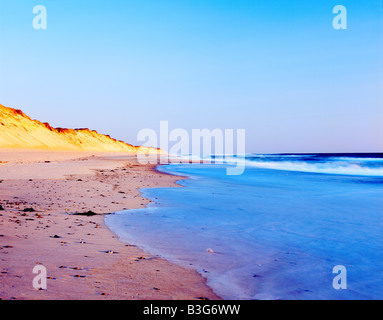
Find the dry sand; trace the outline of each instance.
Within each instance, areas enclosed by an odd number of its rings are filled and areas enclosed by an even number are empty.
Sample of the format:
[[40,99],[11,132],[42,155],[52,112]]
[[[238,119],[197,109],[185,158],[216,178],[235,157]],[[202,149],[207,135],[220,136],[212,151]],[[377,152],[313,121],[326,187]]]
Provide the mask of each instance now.
[[[18,151],[0,151],[0,203],[4,209],[0,214],[0,299],[79,299],[83,300],[104,299],[181,299],[186,300],[204,298],[219,299],[207,285],[205,279],[193,269],[187,269],[171,263],[159,257],[144,252],[133,244],[124,243],[104,225],[104,214],[126,209],[145,207],[149,201],[141,196],[139,189],[143,187],[176,187],[175,181],[179,178],[157,172],[152,165],[139,165],[134,157],[123,154],[88,153],[80,152],[42,152]],[[32,283],[34,276],[32,270],[36,264],[42,264],[47,268],[47,290],[37,290],[33,288]],[[93,216],[75,215],[75,214],[92,211],[98,214]],[[32,213],[23,210],[33,208]]]

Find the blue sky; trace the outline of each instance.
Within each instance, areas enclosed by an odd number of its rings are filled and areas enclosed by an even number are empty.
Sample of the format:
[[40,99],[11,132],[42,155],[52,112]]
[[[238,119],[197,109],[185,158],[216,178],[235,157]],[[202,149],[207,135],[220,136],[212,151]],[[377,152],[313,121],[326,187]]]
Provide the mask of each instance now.
[[[131,143],[136,143],[137,132],[144,128],[159,129],[160,120],[168,120],[170,129],[181,128],[188,130],[195,128],[246,129],[248,152],[362,152],[383,151],[383,101],[382,54],[383,12],[381,0],[319,0],[315,1],[303,0],[178,0],[102,1],[0,0],[0,103],[10,107],[20,108],[31,117],[62,127],[88,127]],[[348,30],[336,30],[332,27],[333,7],[338,4],[345,5],[348,15]],[[47,6],[48,30],[34,30],[32,8],[36,5]]]

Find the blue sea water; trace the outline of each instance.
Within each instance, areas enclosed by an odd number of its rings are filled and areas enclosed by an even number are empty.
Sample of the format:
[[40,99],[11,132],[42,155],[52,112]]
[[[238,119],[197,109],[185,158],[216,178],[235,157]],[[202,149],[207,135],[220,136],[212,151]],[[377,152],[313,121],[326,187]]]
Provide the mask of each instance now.
[[[246,169],[242,175],[228,175],[226,170],[230,163],[218,164],[172,164],[158,167],[160,171],[189,177],[178,182],[184,188],[164,188],[142,189],[144,196],[154,201],[147,208],[118,212],[106,217],[106,224],[125,241],[136,244],[145,250],[179,264],[194,268],[202,274],[216,293],[225,299],[383,299],[383,156],[379,154],[362,155],[358,154],[312,154],[308,155],[248,155],[231,160],[246,163]],[[343,265],[347,271],[347,289],[336,290],[333,286],[333,267]],[[218,156],[210,158],[217,160]]]

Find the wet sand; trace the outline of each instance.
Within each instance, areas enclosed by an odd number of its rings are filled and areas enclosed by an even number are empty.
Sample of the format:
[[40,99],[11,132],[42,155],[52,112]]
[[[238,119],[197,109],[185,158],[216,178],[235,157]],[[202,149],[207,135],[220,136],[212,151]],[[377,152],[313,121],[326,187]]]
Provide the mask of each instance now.
[[[0,210],[0,299],[73,299],[77,300],[112,299],[142,299],[159,300],[163,299],[188,300],[204,298],[219,299],[207,285],[205,279],[193,269],[187,269],[171,263],[164,259],[144,252],[133,244],[123,243],[104,223],[104,215],[125,209],[139,208],[148,204],[149,200],[142,197],[139,188],[178,186],[174,183],[180,178],[157,172],[152,165],[139,165],[134,157],[123,154],[60,152],[1,151],[0,156],[0,204],[4,210]],[[32,282],[35,275],[31,272],[37,264],[41,264],[47,268],[47,290],[37,290],[32,287]]]

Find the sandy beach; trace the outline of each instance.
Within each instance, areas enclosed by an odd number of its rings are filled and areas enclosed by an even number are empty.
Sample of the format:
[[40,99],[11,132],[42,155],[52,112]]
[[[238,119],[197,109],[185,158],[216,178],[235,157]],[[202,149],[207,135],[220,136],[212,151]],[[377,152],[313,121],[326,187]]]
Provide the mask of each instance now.
[[[157,172],[153,165],[141,165],[136,161],[135,156],[121,153],[62,152],[43,151],[0,151],[0,299],[79,299],[83,300],[106,299],[154,299],[220,299],[207,285],[205,279],[193,269],[187,269],[173,264],[157,256],[150,255],[134,245],[122,242],[104,223],[105,214],[127,209],[138,208],[148,205],[149,200],[141,196],[139,189],[145,187],[178,187],[175,183],[179,178]],[[47,268],[47,290],[37,290],[32,287],[32,282],[35,275],[31,272],[37,264],[41,264]]]

